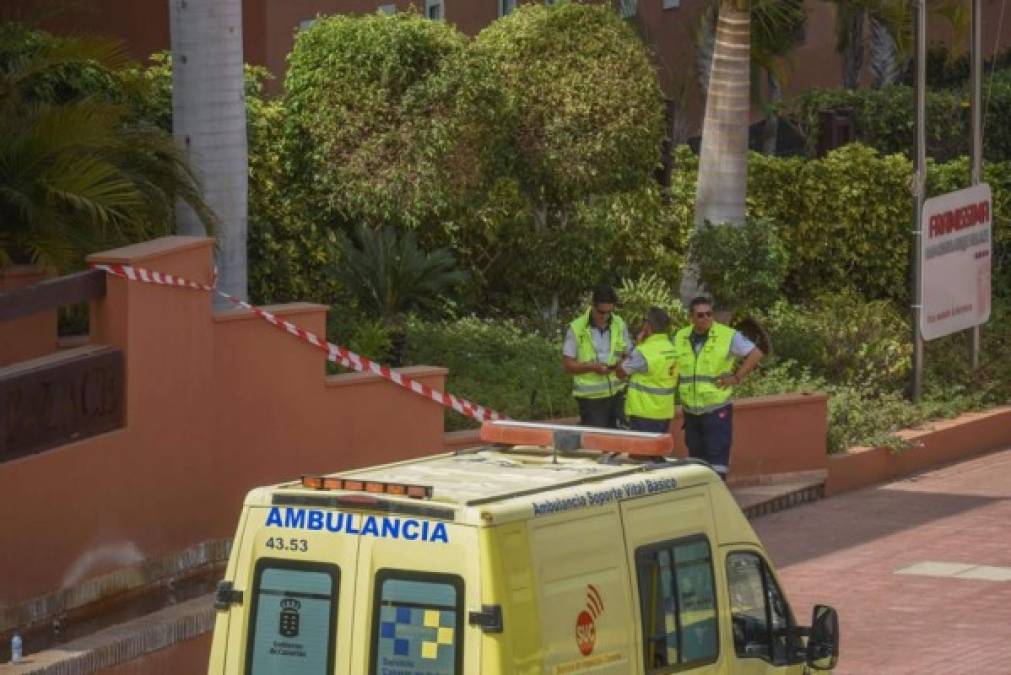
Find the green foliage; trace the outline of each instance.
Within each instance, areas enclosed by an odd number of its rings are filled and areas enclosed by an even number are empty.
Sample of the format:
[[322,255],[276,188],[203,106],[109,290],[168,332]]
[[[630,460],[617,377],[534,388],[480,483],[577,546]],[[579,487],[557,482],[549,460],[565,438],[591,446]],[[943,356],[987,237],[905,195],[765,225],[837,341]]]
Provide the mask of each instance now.
[[[933,45],[927,49],[927,63],[926,72],[928,90],[945,89],[959,89],[967,86],[970,78],[970,56],[967,50],[957,55],[944,45]],[[991,73],[997,70],[1005,70],[1011,68],[1011,50],[1007,50],[989,58],[984,58],[983,65],[983,73]],[[915,77],[915,60],[911,60],[903,81],[904,84],[913,86]]]
[[658,161],[663,122],[661,97],[651,59],[633,30],[611,7],[564,3],[551,7],[534,4],[524,5],[482,31],[475,41],[475,50],[494,64],[493,78],[498,89],[503,92],[513,132],[517,179],[525,197],[540,209],[562,209],[587,195],[634,189],[650,177]]
[[88,252],[144,240],[172,231],[176,198],[185,200],[212,229],[214,221],[183,156],[167,133],[133,119],[127,107],[117,102],[123,92],[114,68],[124,61],[118,44],[89,39],[59,38],[6,26],[0,32],[0,138],[0,219],[5,226],[0,238],[0,262],[34,262],[63,269],[79,266]]
[[[872,147],[884,154],[901,153],[912,156],[915,125],[913,88],[904,84],[875,89],[845,90],[812,90],[781,104],[779,113],[790,121],[805,140],[809,154],[813,155],[819,139],[821,126],[820,116],[823,111],[848,110],[853,114],[855,140]],[[941,161],[947,161],[969,153],[970,134],[969,97],[965,86],[956,89],[930,90],[927,94],[927,142],[930,155]],[[984,155],[988,161],[1002,162],[1011,160],[1011,131],[1006,124],[1001,124],[1011,103],[1011,70],[1002,70],[984,80],[986,131]]]
[[907,380],[911,355],[911,331],[906,320],[891,302],[880,300],[867,302],[852,290],[822,295],[805,306],[795,306],[780,302],[763,316],[764,325],[770,332],[777,357],[803,364],[815,375],[831,383],[846,383],[876,394],[883,394],[900,389]]
[[487,99],[490,91],[464,53],[468,40],[447,22],[429,21],[414,13],[377,14],[362,16],[337,15],[319,19],[309,29],[299,32],[291,55],[286,80],[286,164],[292,179],[303,184],[305,204],[324,222],[360,222],[418,227],[453,210],[459,197],[482,173],[478,164],[488,146],[494,146],[494,127],[484,124],[484,119],[494,120],[500,107]]
[[692,238],[691,257],[698,263],[700,279],[720,307],[731,307],[747,313],[772,305],[779,296],[788,270],[788,253],[778,233],[778,226],[769,219],[752,217],[743,225],[705,223],[696,230]]
[[[571,394],[571,377],[562,372],[559,342],[524,331],[510,321],[491,322],[469,317],[446,323],[434,323],[412,319],[407,326],[408,347],[407,362],[417,364],[439,364],[450,368],[446,388],[457,395],[487,406],[516,419],[543,419],[575,415],[575,404]],[[446,429],[452,430],[475,426],[474,422],[453,412],[446,412]]]
[[908,262],[912,203],[908,190],[911,165],[900,155],[882,156],[868,148],[853,144],[830,153],[822,160],[780,159],[752,155],[749,170],[750,191],[749,208],[752,215],[771,219],[783,225],[779,232],[791,255],[786,289],[794,299],[810,298],[820,292],[856,288],[866,297],[904,300],[908,294]]
[[[263,93],[264,84],[272,76],[264,67],[245,65],[245,72],[249,170],[248,241],[249,263],[249,294],[253,302],[263,304],[311,299],[331,305],[345,300],[332,272],[338,261],[337,233],[304,207],[301,185],[288,179],[285,171],[284,130],[286,116],[283,103],[280,99],[267,100]],[[151,56],[146,65],[134,65],[120,72],[127,95],[125,99],[135,118],[170,133],[172,128],[172,62],[170,52],[158,52]]]
[[342,239],[339,244],[341,261],[335,272],[343,285],[356,300],[359,310],[390,325],[398,325],[406,313],[417,310],[432,310],[441,307],[444,296],[464,280],[463,274],[456,269],[454,258],[447,250],[439,249],[429,252],[421,249],[413,232],[399,233],[389,226],[374,231],[364,224],[356,229],[354,240]]
[[671,284],[656,274],[651,272],[641,274],[637,279],[626,278],[616,290],[619,298],[619,312],[628,323],[634,335],[641,327],[641,323],[647,311],[654,306],[664,309],[671,318],[671,327],[669,332],[673,334],[679,328],[687,324],[687,314]]

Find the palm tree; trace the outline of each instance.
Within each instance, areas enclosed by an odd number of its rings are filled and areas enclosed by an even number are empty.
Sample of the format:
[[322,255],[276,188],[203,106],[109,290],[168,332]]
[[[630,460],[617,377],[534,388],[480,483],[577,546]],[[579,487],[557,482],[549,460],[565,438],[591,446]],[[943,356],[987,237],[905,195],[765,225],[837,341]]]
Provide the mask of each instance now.
[[[173,130],[178,143],[184,149],[201,180],[206,200],[220,221],[217,259],[220,289],[245,300],[247,296],[247,245],[248,159],[243,67],[242,0],[170,0],[171,43],[173,55]],[[205,234],[204,227],[186,203],[180,203],[177,212],[177,231],[184,234]]]
[[[752,69],[751,37],[753,20],[761,33],[769,35],[783,33],[782,26],[795,25],[799,4],[782,0],[720,0],[707,93],[700,154],[695,213],[696,228],[706,222],[744,224],[746,212],[748,132],[750,119]],[[680,294],[686,303],[701,290],[696,263],[689,261],[683,273]]]
[[[848,89],[858,88],[864,62],[865,46],[868,52],[872,86],[878,88],[896,83],[904,72],[911,42],[912,17],[908,3],[898,0],[834,0],[836,8],[836,48],[842,57],[842,70],[843,86]],[[869,39],[865,40],[865,30],[869,26]]]
[[355,231],[353,239],[345,237],[340,246],[341,263],[337,271],[338,279],[357,302],[359,309],[381,322],[390,330],[393,347],[393,365],[401,364],[405,345],[404,326],[407,314],[412,311],[438,309],[448,291],[465,281],[464,273],[457,270],[454,258],[448,250],[438,249],[428,252],[419,247],[415,234],[409,230],[400,235],[394,227],[387,226],[374,230],[361,223]]
[[0,35],[0,185],[0,264],[32,262],[64,271],[80,264],[87,253],[171,232],[175,199],[183,200],[210,226],[213,222],[183,157],[167,134],[151,126],[136,124],[127,109],[105,97],[82,94],[72,75],[88,68],[92,74],[112,78],[112,69],[126,62],[124,52],[116,42],[81,38],[58,38],[9,26]]

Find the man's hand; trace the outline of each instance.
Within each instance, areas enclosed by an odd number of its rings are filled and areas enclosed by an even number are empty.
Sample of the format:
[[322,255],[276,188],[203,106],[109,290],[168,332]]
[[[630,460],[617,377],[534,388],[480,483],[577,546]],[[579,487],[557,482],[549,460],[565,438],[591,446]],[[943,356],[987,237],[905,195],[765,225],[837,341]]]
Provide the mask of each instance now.
[[739,378],[735,375],[724,375],[717,378],[716,386],[720,388],[727,388],[739,384]]
[[610,368],[607,364],[599,363],[593,364],[592,372],[602,376],[606,375],[610,372]]

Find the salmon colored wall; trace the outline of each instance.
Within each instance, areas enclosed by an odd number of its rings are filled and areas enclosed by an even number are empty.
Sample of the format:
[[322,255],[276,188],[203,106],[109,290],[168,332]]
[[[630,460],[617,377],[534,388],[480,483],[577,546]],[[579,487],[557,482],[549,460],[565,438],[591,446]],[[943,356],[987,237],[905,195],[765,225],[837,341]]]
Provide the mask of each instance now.
[[912,474],[942,464],[960,461],[976,454],[1011,446],[1011,407],[1006,406],[981,413],[968,413],[954,419],[931,423],[924,430],[902,431],[899,435],[909,442],[910,447],[894,452],[887,448],[854,448],[845,453],[831,455],[828,459],[828,478],[825,491],[830,495],[865,487]]
[[[125,351],[126,428],[0,465],[0,513],[5,514],[0,549],[18,554],[0,556],[0,607],[77,584],[87,578],[206,541],[232,537],[243,496],[252,486],[289,479],[310,471],[328,471],[441,451],[443,410],[439,406],[373,376],[351,375],[325,377],[323,354],[261,320],[229,313],[213,317],[208,293],[109,279],[106,297],[92,306],[92,342],[120,347]],[[204,282],[211,280],[212,239],[171,237],[93,256],[91,261],[127,263]],[[297,304],[273,308],[275,312],[322,334],[325,307]],[[445,369],[418,367],[412,373],[426,385],[443,388]]]
[[[820,394],[794,394],[790,395],[765,396],[735,401],[733,411],[733,448],[731,454],[729,481],[733,484],[742,484],[783,474],[823,471],[827,468],[827,396]],[[671,424],[679,456],[687,456],[680,416]]]
[[[9,321],[0,322],[0,367],[21,361],[47,355],[56,351],[57,345],[57,311],[53,309]],[[0,293],[39,282],[46,278],[46,273],[33,266],[14,266],[0,269]]]
[[[820,394],[800,393],[739,399],[734,402],[733,423],[733,446],[731,457],[729,480],[731,484],[745,484],[763,481],[789,474],[826,471],[827,465],[827,396]],[[445,433],[444,446],[447,451],[454,451],[481,445],[478,429]],[[674,455],[687,458],[680,408],[670,428],[675,444]],[[578,417],[554,420],[559,424],[578,424]]]

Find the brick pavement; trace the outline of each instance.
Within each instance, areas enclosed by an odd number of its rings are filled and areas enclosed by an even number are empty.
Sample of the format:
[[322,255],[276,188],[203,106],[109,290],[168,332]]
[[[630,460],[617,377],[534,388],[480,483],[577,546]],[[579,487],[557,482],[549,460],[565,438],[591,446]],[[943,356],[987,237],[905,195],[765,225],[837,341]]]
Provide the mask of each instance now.
[[764,517],[752,523],[774,559],[798,620],[808,624],[813,603],[832,604],[840,613],[842,639],[838,674],[937,675],[1011,675],[1011,582],[895,574],[897,570],[925,561],[1011,567],[1011,452],[1010,448],[884,485],[847,494]]

